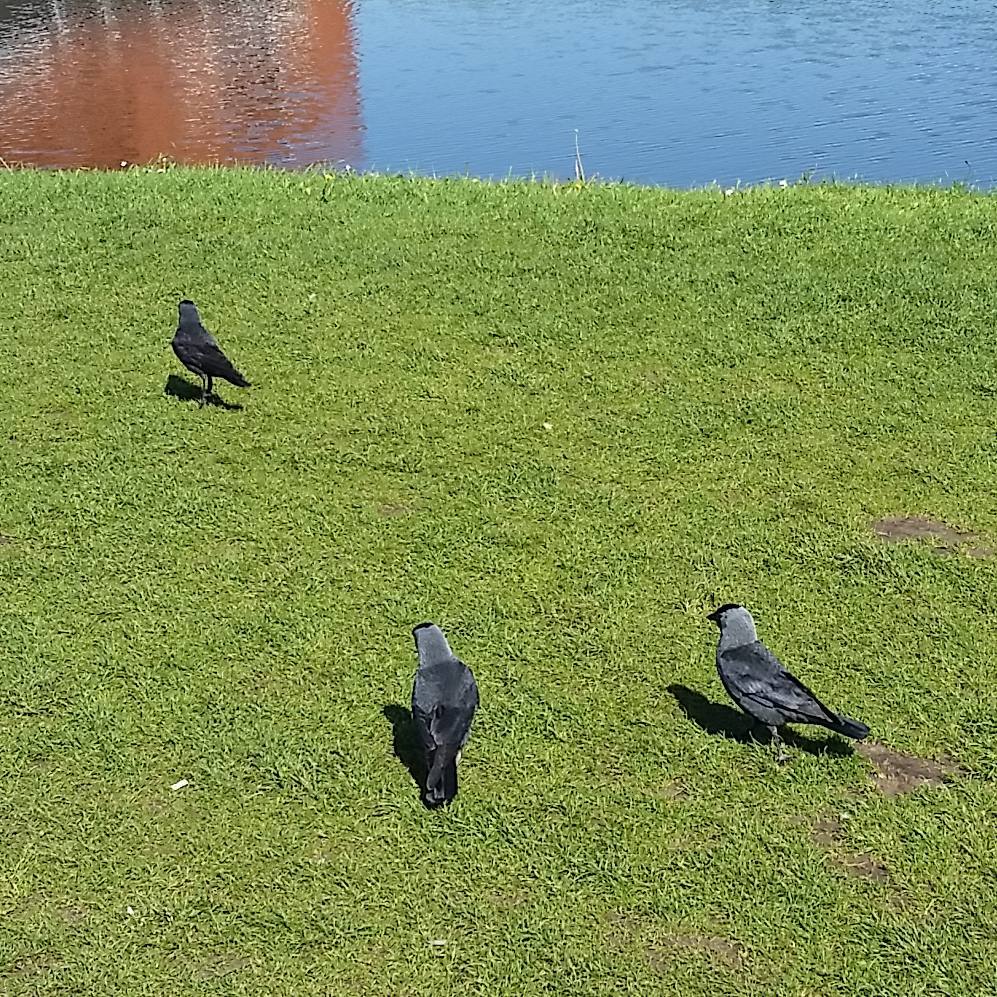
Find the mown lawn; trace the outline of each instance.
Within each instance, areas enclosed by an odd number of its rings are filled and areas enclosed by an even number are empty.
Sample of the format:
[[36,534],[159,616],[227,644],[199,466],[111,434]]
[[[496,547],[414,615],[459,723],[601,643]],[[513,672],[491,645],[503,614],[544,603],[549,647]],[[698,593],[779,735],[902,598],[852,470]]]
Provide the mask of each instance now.
[[[997,993],[997,558],[877,539],[871,523],[887,515],[929,515],[997,549],[997,198],[962,191],[813,187],[743,193],[693,192],[175,169],[81,174],[0,174],[0,773],[0,993],[88,995],[803,995],[807,997]],[[704,614],[723,601],[746,602],[772,648],[834,706],[868,723],[882,746],[959,767],[947,782],[887,796],[867,759],[824,732],[804,730],[781,769],[765,746],[737,741],[713,663],[716,632]],[[453,808],[429,813],[398,756],[415,663],[411,626],[437,620],[478,677],[482,700]],[[176,398],[183,372],[169,348],[179,297],[189,295],[253,389],[218,386],[232,411]]]

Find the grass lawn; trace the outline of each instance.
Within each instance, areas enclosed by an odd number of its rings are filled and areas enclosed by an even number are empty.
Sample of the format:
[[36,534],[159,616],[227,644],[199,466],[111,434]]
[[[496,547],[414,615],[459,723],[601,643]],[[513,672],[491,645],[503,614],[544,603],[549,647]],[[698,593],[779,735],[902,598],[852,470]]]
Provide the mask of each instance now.
[[[997,198],[962,191],[805,187],[737,194],[305,175],[247,171],[138,169],[114,174],[0,173],[0,772],[0,994],[91,995],[797,995],[972,995],[997,993],[997,558],[875,537],[872,522],[887,515],[928,515],[997,549]],[[869,759],[825,732],[801,729],[786,767],[743,737],[714,671],[715,629],[704,614],[726,600],[747,603],[769,645],[831,705],[868,723],[881,746],[959,768],[950,778],[890,796]],[[407,769],[404,716],[415,666],[412,625],[436,620],[477,676],[482,699],[453,807],[429,813]],[[178,298],[189,295],[253,389],[217,388],[235,410],[184,400],[183,372],[169,348]]]

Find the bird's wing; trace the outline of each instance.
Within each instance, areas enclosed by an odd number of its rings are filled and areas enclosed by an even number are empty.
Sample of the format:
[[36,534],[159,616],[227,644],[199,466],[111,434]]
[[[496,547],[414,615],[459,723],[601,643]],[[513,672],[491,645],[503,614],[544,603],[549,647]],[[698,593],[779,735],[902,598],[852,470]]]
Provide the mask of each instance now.
[[428,735],[434,744],[460,744],[466,739],[478,702],[478,691],[472,673],[462,662],[455,658],[418,671],[413,700],[413,712],[418,711],[426,725]]
[[419,707],[413,698],[412,711],[413,723],[424,750],[430,751],[436,749],[436,742],[431,731],[432,716]]
[[433,739],[436,744],[460,745],[466,740],[469,733],[476,706],[468,704],[437,706],[430,724],[430,729]]
[[199,322],[198,322],[194,331],[194,336],[199,340],[217,348],[217,342],[212,334]]
[[229,360],[214,341],[199,343],[196,349],[199,365],[205,374],[212,377],[228,378],[234,376],[238,378],[240,375]]
[[801,721],[833,722],[837,720],[836,715],[825,707],[810,689],[784,668],[772,652],[760,640],[724,653],[722,660],[727,681],[743,697],[754,700],[760,704],[797,717]]

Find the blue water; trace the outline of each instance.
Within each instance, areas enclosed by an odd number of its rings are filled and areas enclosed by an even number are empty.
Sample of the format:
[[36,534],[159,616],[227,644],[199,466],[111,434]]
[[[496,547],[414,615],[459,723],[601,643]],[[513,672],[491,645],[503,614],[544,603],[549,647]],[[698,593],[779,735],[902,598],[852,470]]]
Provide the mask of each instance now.
[[887,180],[995,182],[997,173],[997,5],[983,2],[941,3],[923,0],[829,2],[627,0],[620,2],[577,0],[553,4],[419,0],[366,0],[357,7],[366,127],[365,150],[368,165],[487,175],[572,172],[575,128],[587,170],[608,177],[680,186],[818,175]]
[[[779,1],[571,0],[546,5],[508,0],[278,0],[262,5],[244,0],[134,0],[124,3],[59,0],[0,0],[0,157],[45,165],[108,165],[161,153],[186,161],[242,159],[296,166],[323,159],[363,169],[486,176],[573,175],[576,135],[588,175],[681,187],[812,177],[997,184],[997,5],[976,0],[945,4],[924,0],[787,3]],[[136,50],[176,44],[169,29],[180,18],[183,47],[160,67],[156,86],[183,105],[183,125],[164,137],[152,126],[165,112],[135,93],[143,71]],[[99,144],[80,136],[57,116],[68,65],[117,127],[100,128]],[[101,42],[101,59],[122,60],[121,72],[98,73],[92,67],[95,30],[114,34]],[[262,67],[256,77],[244,78],[245,65]]]

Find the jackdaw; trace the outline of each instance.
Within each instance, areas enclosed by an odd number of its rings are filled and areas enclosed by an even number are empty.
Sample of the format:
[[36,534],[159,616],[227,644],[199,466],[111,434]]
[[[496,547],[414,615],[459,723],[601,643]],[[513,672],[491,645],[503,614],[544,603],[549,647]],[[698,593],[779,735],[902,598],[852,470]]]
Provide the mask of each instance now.
[[471,725],[479,700],[477,685],[470,669],[453,654],[445,636],[436,624],[425,622],[413,629],[419,661],[412,692],[412,717],[426,756],[427,775],[424,799],[427,805],[434,807],[450,803],[458,793],[457,768],[461,755],[461,750],[468,740]]
[[823,726],[841,735],[860,740],[868,735],[869,729],[865,724],[838,715],[829,709],[804,685],[784,668],[772,652],[758,639],[754,621],[749,611],[741,605],[725,603],[708,616],[720,629],[716,658],[717,671],[725,689],[734,702],[751,718],[767,726],[778,752],[777,759],[781,763],[787,759],[777,730],[785,723],[805,723]]
[[201,407],[208,401],[212,393],[213,378],[221,378],[238,387],[251,387],[250,383],[232,364],[220,349],[214,338],[201,323],[197,308],[192,301],[186,299],[179,301],[179,323],[171,344],[175,353],[183,365],[202,380]]

